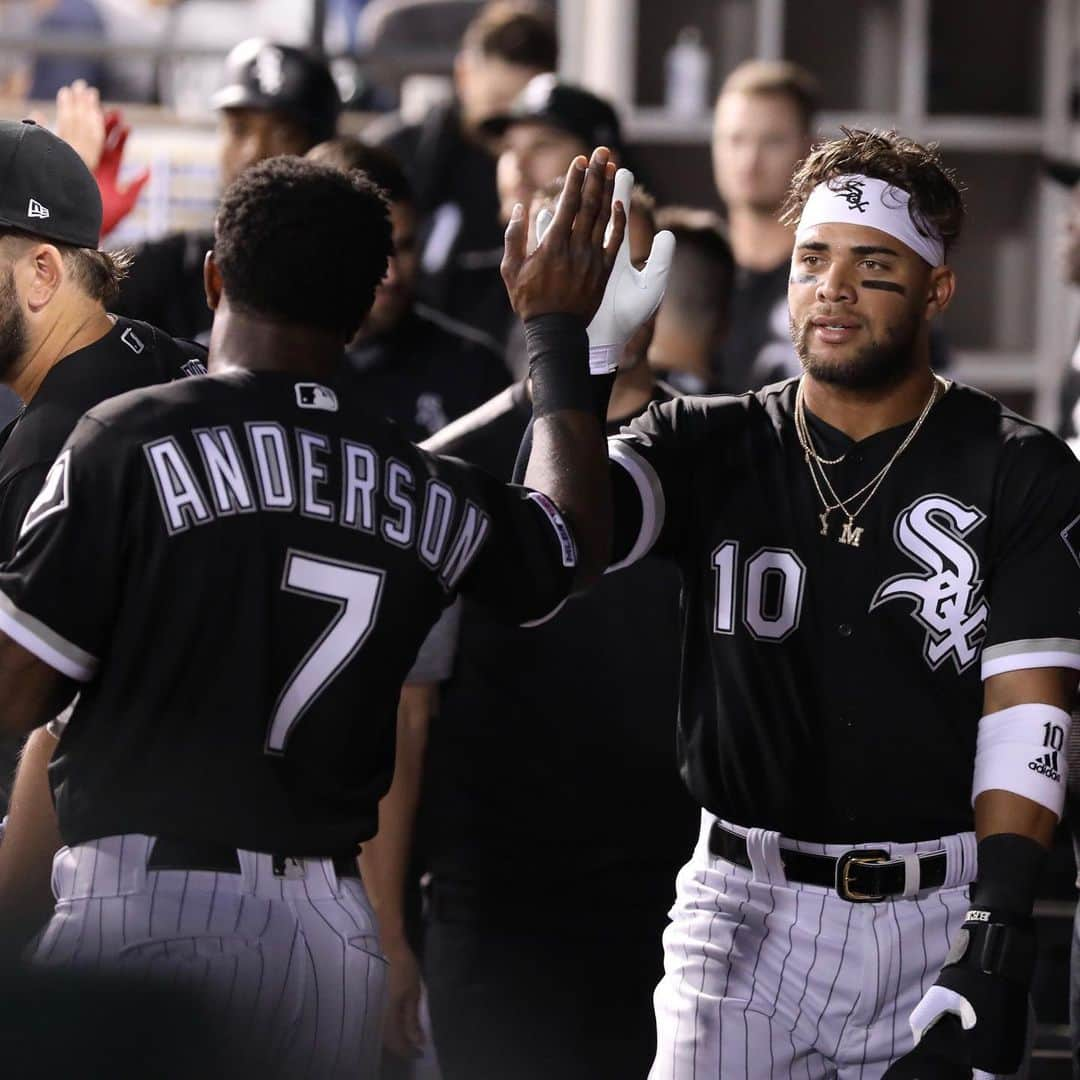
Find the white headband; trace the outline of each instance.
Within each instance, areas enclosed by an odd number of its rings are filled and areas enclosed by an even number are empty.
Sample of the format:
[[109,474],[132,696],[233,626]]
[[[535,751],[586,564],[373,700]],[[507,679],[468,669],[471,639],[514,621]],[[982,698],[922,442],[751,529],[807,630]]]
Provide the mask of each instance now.
[[879,179],[860,175],[846,175],[833,178],[816,186],[808,198],[802,212],[796,233],[797,244],[812,227],[827,223],[855,224],[875,228],[901,241],[933,267],[942,266],[945,261],[944,242],[932,227],[924,223],[923,227],[930,235],[925,235],[916,228],[909,205],[910,197],[907,192]]

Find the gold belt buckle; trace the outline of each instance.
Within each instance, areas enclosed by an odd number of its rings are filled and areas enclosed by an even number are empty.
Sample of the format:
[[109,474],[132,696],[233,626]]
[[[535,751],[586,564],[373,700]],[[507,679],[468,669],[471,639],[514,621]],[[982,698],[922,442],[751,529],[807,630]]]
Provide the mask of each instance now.
[[886,851],[879,849],[853,849],[838,857],[836,867],[836,891],[841,898],[851,903],[872,903],[886,900],[889,894],[884,893],[876,894],[858,892],[852,886],[850,878],[853,865],[868,865],[884,863],[892,861]]

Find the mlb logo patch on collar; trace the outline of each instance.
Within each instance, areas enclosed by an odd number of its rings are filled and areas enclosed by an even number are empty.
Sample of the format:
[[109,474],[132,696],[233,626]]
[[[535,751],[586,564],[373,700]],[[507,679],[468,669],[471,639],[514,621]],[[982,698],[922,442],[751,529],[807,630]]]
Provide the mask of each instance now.
[[338,401],[335,392],[322,384],[314,383],[295,383],[296,404],[301,408],[333,412],[338,412]]

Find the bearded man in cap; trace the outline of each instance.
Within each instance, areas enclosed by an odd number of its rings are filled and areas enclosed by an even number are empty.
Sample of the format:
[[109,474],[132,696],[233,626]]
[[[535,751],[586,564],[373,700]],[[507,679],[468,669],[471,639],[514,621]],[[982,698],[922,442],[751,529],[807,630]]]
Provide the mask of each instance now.
[[[108,313],[125,270],[125,260],[97,249],[103,208],[94,178],[73,147],[33,121],[0,123],[0,380],[22,403],[21,413],[0,432],[0,562],[11,558],[21,532],[66,505],[68,486],[66,459],[58,454],[79,417],[99,402],[130,390],[204,372],[205,350],[193,343],[176,341],[151,325]],[[45,771],[60,729],[55,724],[32,733],[23,757],[20,785],[9,787],[22,740],[0,740],[0,813],[6,811],[10,796],[19,806],[22,823],[0,846],[0,954],[25,940],[50,909],[49,865],[59,842]]]
[[[227,57],[224,82],[210,102],[220,112],[219,159],[223,189],[248,166],[280,154],[304,155],[312,146],[334,136],[341,107],[341,99],[326,63],[303,50],[255,38],[239,43]],[[115,307],[118,312],[148,321],[180,337],[197,338],[207,334],[212,321],[203,290],[202,267],[205,254],[213,244],[211,231],[175,233],[139,246]]]

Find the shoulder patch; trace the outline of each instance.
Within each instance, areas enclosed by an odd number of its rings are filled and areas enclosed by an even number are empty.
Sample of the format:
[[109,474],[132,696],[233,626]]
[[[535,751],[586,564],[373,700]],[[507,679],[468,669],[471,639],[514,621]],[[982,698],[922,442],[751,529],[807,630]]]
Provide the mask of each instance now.
[[126,345],[137,355],[141,354],[145,348],[144,344],[134,331],[132,327],[126,327],[121,335],[121,341]]
[[48,517],[65,509],[69,504],[69,482],[71,449],[68,448],[61,453],[51,467],[46,477],[41,490],[30,506],[22,524],[18,537],[20,541],[33,528]]
[[300,408],[333,412],[338,412],[338,401],[335,392],[330,388],[318,383],[295,383],[296,403]]
[[1080,516],[1079,516],[1061,532],[1061,536],[1064,543],[1079,565],[1080,565]]

